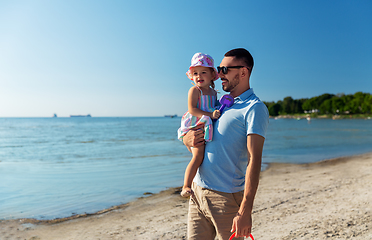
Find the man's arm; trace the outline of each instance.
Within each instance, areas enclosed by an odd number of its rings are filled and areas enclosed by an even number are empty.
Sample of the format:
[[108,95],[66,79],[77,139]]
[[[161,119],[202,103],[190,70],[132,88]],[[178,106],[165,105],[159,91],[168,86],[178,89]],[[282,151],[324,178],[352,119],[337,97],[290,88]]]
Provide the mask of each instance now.
[[201,146],[205,143],[204,136],[204,124],[203,124],[189,130],[183,138],[183,142],[184,144],[188,149],[191,153],[191,147],[196,147]]
[[253,134],[247,135],[247,143],[248,157],[249,163],[247,167],[245,179],[245,186],[243,199],[239,210],[237,214],[233,220],[232,232],[236,231],[236,237],[249,237],[251,232],[252,224],[252,218],[251,216],[253,208],[253,204],[254,200],[257,190],[259,182],[259,178],[261,169],[262,155],[263,147],[265,138],[259,135]]

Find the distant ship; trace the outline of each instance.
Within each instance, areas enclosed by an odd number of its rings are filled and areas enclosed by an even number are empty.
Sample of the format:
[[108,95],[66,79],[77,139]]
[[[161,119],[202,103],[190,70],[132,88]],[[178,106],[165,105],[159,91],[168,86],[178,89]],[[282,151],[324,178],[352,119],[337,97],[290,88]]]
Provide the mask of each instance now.
[[89,114],[87,115],[70,115],[70,117],[91,117],[91,115]]
[[57,116],[57,114],[55,114],[52,116],[56,118]]
[[163,117],[168,117],[172,118],[177,117],[177,114],[173,115],[166,115]]

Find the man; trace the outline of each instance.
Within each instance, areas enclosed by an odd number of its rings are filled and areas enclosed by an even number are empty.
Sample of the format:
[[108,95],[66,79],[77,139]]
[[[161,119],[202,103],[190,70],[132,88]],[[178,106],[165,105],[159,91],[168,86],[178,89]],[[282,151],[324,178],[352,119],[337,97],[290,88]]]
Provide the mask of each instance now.
[[[253,59],[250,53],[245,49],[239,48],[226,53],[219,67],[217,67],[222,83],[223,90],[230,93],[234,98],[233,106],[225,109],[220,118],[215,122],[213,132],[213,141],[206,144],[204,159],[193,182],[193,191],[194,195],[190,198],[188,222],[188,238],[198,240],[213,240],[216,236],[222,240],[228,239],[232,232],[236,232],[237,237],[250,236],[252,224],[252,208],[258,186],[261,167],[262,152],[267,128],[269,115],[266,107],[256,96],[250,86],[250,77],[253,66]],[[187,148],[204,144],[202,129],[196,129],[187,133],[183,140]]]

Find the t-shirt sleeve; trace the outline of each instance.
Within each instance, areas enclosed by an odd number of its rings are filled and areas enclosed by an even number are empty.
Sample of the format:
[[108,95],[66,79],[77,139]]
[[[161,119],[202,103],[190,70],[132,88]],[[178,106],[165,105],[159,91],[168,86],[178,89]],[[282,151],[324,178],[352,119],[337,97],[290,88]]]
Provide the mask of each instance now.
[[268,110],[265,104],[261,102],[255,104],[251,107],[247,113],[246,118],[246,135],[253,134],[257,134],[265,138],[268,127],[269,121],[269,115]]

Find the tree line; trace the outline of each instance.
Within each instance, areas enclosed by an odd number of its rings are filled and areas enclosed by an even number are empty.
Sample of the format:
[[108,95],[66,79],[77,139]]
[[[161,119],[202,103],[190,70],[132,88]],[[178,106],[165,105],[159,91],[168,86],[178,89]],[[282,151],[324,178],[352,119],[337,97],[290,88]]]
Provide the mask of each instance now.
[[355,94],[351,94],[347,95],[343,94],[344,93],[335,95],[326,93],[316,97],[299,99],[294,99],[291,97],[285,97],[284,99],[277,102],[264,102],[268,108],[270,116],[275,116],[289,114],[318,113],[317,114],[367,114],[372,113],[372,96],[370,93],[356,92]]

